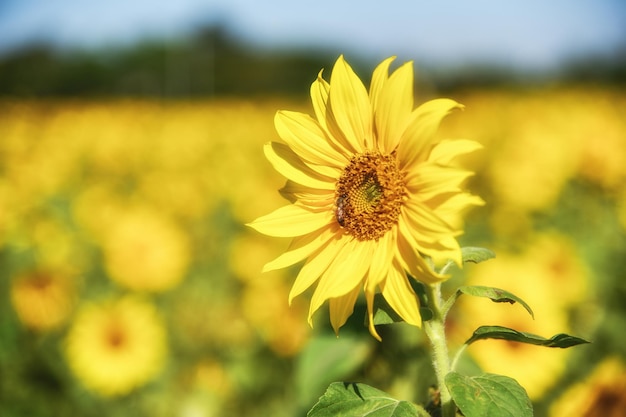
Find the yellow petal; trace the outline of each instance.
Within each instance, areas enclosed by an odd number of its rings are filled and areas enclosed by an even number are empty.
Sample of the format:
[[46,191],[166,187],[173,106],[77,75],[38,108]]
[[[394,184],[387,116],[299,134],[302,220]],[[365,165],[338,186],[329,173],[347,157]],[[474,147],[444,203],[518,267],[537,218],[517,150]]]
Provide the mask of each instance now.
[[460,190],[460,186],[466,179],[474,174],[472,171],[463,170],[455,168],[436,165],[429,163],[422,163],[410,173],[405,178],[407,189],[412,193],[419,196],[420,201],[427,201],[439,195],[452,193]]
[[328,165],[318,165],[320,164],[307,163],[307,166],[316,172],[326,177],[338,179],[342,173],[342,169],[336,166]]
[[[334,260],[321,278],[316,291],[317,295],[322,302],[326,299],[343,295],[352,289],[356,285],[355,283],[361,282],[369,266],[370,253],[371,245],[365,244],[351,237],[344,237],[344,245],[334,256]],[[317,303],[318,299],[314,293],[312,300],[312,304]]]
[[[400,228],[403,234],[403,237],[409,245],[423,255],[428,256],[438,265],[443,261],[451,260],[460,265],[461,259],[461,251],[456,236],[461,233],[460,229],[456,229],[452,230],[447,233],[415,233],[412,228],[407,226],[406,218],[402,217]],[[438,279],[446,279],[442,275]]]
[[330,86],[322,77],[323,69],[318,74],[317,79],[311,84],[310,92],[313,108],[318,122],[323,128],[327,128],[326,118],[327,114],[328,98]]
[[[460,262],[461,258],[460,248],[455,237],[461,232],[456,230],[445,233],[429,232],[431,233],[417,233],[404,216],[399,224],[402,235],[402,242],[416,252],[418,257],[416,261],[420,264],[420,268],[430,270],[420,255],[420,254],[431,257],[437,265],[442,260],[452,260],[455,262]],[[413,255],[403,251],[405,259],[408,256],[412,257]],[[446,278],[442,276],[438,276],[435,281]]]
[[278,111],[275,116],[275,126],[279,135],[292,150],[303,159],[314,164],[336,168],[338,175],[341,169],[348,162],[346,158],[332,147],[329,142],[324,131],[316,121],[308,115],[296,112],[286,111]]
[[457,266],[462,267],[462,255],[460,247],[457,240],[452,236],[445,236],[436,242],[418,242],[417,247],[420,252],[430,257],[433,261],[435,265],[442,265],[449,261],[453,261]]
[[331,324],[336,334],[338,335],[340,327],[344,325],[350,315],[353,313],[355,304],[361,289],[361,285],[357,285],[354,289],[343,296],[329,299],[329,311]]
[[407,62],[395,71],[384,84],[383,88],[378,97],[377,103],[374,109],[374,113],[379,150],[384,153],[388,154],[395,150],[398,145],[401,136],[408,124],[413,107],[413,69],[412,62]]
[[382,341],[382,339],[376,330],[374,323],[374,316],[373,312],[374,308],[373,303],[374,305],[374,298],[375,292],[366,290],[365,293],[367,304],[368,317],[369,329],[371,335],[379,341]]
[[417,250],[415,240],[412,236],[411,231],[407,230],[405,224],[401,220],[399,227],[397,249],[397,260],[403,269],[407,271],[418,280],[425,283],[435,283],[444,280],[449,277],[434,272],[426,263],[424,259]]
[[299,184],[316,189],[329,190],[334,190],[336,180],[320,174],[314,171],[307,165],[285,144],[274,142],[269,142],[264,147],[264,152],[267,159],[271,163],[275,170],[288,179]]
[[369,92],[372,109],[376,109],[377,107],[378,98],[382,90],[383,86],[388,78],[388,73],[391,62],[397,57],[393,56],[386,59],[379,64],[374,71],[370,85],[370,90]]
[[316,80],[311,84],[311,96],[315,114],[319,124],[324,130],[331,141],[331,145],[344,155],[347,160],[354,152],[352,147],[339,127],[329,106],[329,98],[330,84],[322,78],[322,71],[320,71]]
[[278,191],[282,196],[294,204],[297,201],[300,205],[314,208],[318,207],[320,208],[325,207],[332,211],[335,200],[335,195],[334,191],[317,189],[303,186],[292,181],[288,180],[284,186]]
[[442,203],[437,207],[437,211],[441,218],[445,220],[449,214],[460,214],[471,206],[481,206],[485,204],[484,200],[478,196],[472,195],[468,193],[460,193],[451,197]]
[[369,266],[369,260],[371,255],[369,252],[370,245],[365,245],[353,238],[344,238],[345,243],[338,253],[336,253],[333,261],[322,275],[310,302],[309,319],[310,320],[314,312],[323,304],[325,300],[345,295],[357,285],[362,282],[365,274]]
[[292,204],[282,207],[264,216],[260,217],[248,224],[252,228],[265,235],[277,237],[288,237],[301,236],[315,231],[331,223],[333,220],[334,213],[328,211],[314,212],[296,204]]
[[262,272],[266,272],[287,267],[292,265],[310,256],[313,252],[317,251],[330,240],[334,233],[332,230],[333,226],[328,226],[312,233],[302,236],[294,238],[288,250],[275,259],[264,266]]
[[434,135],[437,130],[442,119],[448,114],[455,109],[463,109],[462,105],[450,99],[437,99],[426,102],[415,109],[411,115],[411,119],[402,136],[398,148],[398,155],[402,169],[412,166],[428,157],[428,152],[434,139]]
[[[399,225],[402,235],[410,247],[414,248],[422,254],[430,257],[436,265],[442,265],[442,263],[451,260],[459,266],[463,265],[460,247],[455,236],[461,233],[461,227],[453,227],[447,232],[439,232],[419,233],[415,232],[417,226],[411,226],[410,220],[406,216],[402,216]],[[438,209],[437,216],[450,221],[451,224],[461,223],[460,213],[456,212],[449,212],[447,216],[445,212]],[[447,278],[440,275],[437,279],[438,280]]]
[[431,162],[444,165],[450,164],[455,157],[465,154],[470,153],[483,148],[483,145],[475,141],[464,139],[457,139],[455,140],[443,140],[435,145],[432,150],[428,159]]
[[369,99],[366,88],[358,77],[341,55],[335,64],[331,75],[329,99],[333,115],[339,127],[350,144],[353,152],[358,152],[368,147],[372,138],[371,111]]
[[326,242],[326,244],[321,246],[318,250],[312,253],[305,264],[301,269],[290,291],[289,298],[289,304],[291,304],[292,300],[312,285],[327,269],[334,259],[335,255],[340,249],[344,243],[341,239],[339,233],[334,233]]
[[439,198],[426,202],[435,207],[439,217],[452,227],[454,230],[462,228],[462,215],[470,206],[480,206],[486,203],[479,197],[467,193],[459,192],[458,194],[448,195],[443,195]]
[[394,226],[391,230],[384,235],[378,242],[372,242],[373,247],[372,254],[368,276],[366,282],[366,288],[371,292],[375,291],[378,286],[386,277],[395,255],[395,250],[397,235],[397,226]]
[[397,263],[394,263],[382,287],[382,294],[391,307],[409,324],[416,326],[421,327],[421,316],[419,310],[418,301],[417,297],[410,284],[405,274]]
[[416,235],[417,234],[428,232],[437,233],[449,233],[454,229],[448,224],[431,209],[423,204],[413,200],[407,200],[403,206],[401,215],[408,225],[410,229],[415,230]]

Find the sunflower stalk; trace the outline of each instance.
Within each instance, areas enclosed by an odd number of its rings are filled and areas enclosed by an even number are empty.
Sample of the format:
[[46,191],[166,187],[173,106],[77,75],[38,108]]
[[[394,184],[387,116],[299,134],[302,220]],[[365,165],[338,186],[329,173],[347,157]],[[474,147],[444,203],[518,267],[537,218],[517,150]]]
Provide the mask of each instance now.
[[428,306],[433,312],[433,317],[429,320],[423,322],[423,328],[431,343],[433,366],[435,371],[440,397],[442,413],[442,417],[454,417],[456,408],[450,393],[445,384],[445,377],[451,370],[451,364],[446,341],[445,328],[445,316],[442,308],[443,300],[441,294],[441,284],[433,284],[431,285],[425,285],[427,298]]

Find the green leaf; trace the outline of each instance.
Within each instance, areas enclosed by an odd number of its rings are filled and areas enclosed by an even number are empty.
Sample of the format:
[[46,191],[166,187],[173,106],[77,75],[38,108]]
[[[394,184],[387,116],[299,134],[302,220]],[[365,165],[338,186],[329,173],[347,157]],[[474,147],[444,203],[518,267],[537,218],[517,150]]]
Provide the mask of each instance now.
[[463,263],[471,262],[474,263],[479,263],[496,257],[495,253],[488,249],[480,247],[462,247],[461,250]]
[[455,372],[451,372],[446,375],[445,382],[457,407],[461,410],[465,417],[482,417],[487,416],[510,417],[533,417],[533,412],[532,404],[525,390],[516,380],[502,375],[488,374],[471,377],[465,376]]
[[[386,299],[379,293],[374,295],[374,311],[373,320],[375,325],[389,324],[397,322],[402,322],[403,320],[389,304]],[[366,321],[366,325],[368,324]],[[367,322],[367,315],[366,320]]]
[[[489,249],[478,247],[462,247],[461,250],[462,258],[462,262],[465,263],[471,262],[474,263],[479,263],[496,257],[495,253]],[[440,273],[447,273],[448,269],[456,264],[451,260],[450,260],[441,268]]]
[[590,342],[581,338],[565,334],[558,334],[548,339],[530,333],[522,332],[502,326],[482,326],[475,330],[473,334],[465,343],[467,345],[479,340],[486,339],[500,339],[530,344],[541,346],[550,347],[566,348]]
[[428,307],[419,307],[419,310],[422,321],[427,321],[431,320],[434,316],[433,310]]
[[461,293],[474,296],[489,298],[494,302],[500,303],[505,302],[513,304],[517,302],[524,307],[534,319],[534,314],[531,308],[524,300],[509,292],[498,288],[483,286],[462,286],[457,289],[456,296],[457,298]]
[[297,393],[299,404],[310,406],[330,382],[350,377],[355,370],[362,366],[374,347],[370,338],[359,338],[342,335],[338,337],[331,335],[313,337],[298,356],[295,376]]
[[408,274],[410,284],[415,293],[418,298],[420,305],[423,306],[428,305],[428,298],[426,290],[426,284],[419,281],[414,277],[412,275]]
[[335,382],[330,385],[325,393],[308,413],[306,417],[426,417],[431,417],[423,408],[407,401],[400,401],[390,397],[387,393],[362,383],[349,383]]

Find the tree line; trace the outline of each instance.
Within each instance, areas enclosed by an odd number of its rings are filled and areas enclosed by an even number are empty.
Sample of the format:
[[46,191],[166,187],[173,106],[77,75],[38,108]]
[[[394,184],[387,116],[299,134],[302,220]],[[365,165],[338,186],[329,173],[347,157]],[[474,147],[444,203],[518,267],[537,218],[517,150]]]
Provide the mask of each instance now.
[[[308,94],[308,85],[312,82],[320,68],[329,68],[337,57],[334,53],[321,49],[303,49],[285,50],[259,49],[235,39],[220,26],[203,28],[183,40],[145,41],[126,48],[95,50],[61,50],[45,44],[31,45],[0,57],[0,96],[39,97],[125,96],[186,98],[216,96],[293,95],[302,96]],[[485,87],[544,81],[545,77],[530,77],[510,69],[486,65],[441,72],[434,68],[419,71],[439,91],[453,90],[470,86]],[[626,47],[609,57],[601,56],[571,61],[549,79],[557,78],[563,82],[585,82],[619,84],[624,86],[626,78]],[[356,58],[350,62],[361,75],[367,75],[375,63]]]

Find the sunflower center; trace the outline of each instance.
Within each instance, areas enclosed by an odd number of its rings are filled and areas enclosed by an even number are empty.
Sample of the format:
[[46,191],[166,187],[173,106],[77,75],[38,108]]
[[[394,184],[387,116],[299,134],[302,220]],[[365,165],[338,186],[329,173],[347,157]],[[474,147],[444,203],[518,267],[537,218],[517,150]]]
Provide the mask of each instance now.
[[366,152],[355,155],[345,168],[337,183],[336,192],[336,207],[335,212],[338,223],[345,229],[347,233],[362,241],[367,240],[378,240],[397,223],[403,201],[406,193],[403,177],[398,167],[395,152],[389,155],[383,155],[377,152]]
[[112,350],[120,349],[125,344],[126,340],[126,335],[124,331],[116,324],[112,324],[108,330],[106,336],[106,342]]

